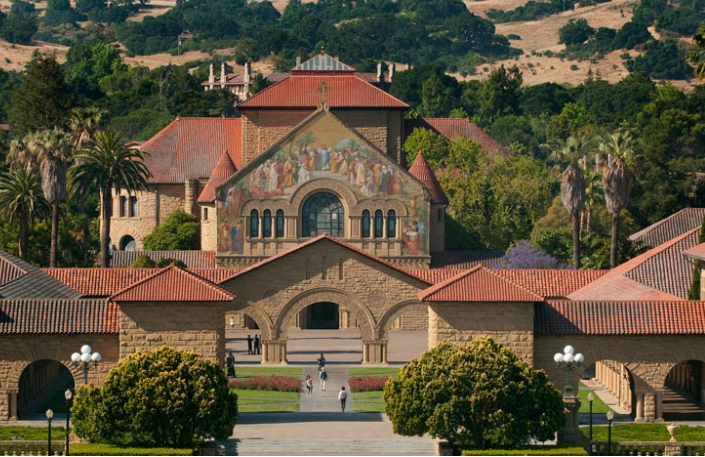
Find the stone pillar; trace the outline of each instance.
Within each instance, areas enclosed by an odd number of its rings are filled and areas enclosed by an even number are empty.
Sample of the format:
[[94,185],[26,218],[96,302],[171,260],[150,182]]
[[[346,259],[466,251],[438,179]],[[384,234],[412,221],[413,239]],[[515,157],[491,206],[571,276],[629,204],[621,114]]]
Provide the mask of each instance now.
[[9,405],[9,419],[14,421],[18,420],[18,391],[9,391],[8,395]]
[[565,415],[566,419],[564,427],[558,431],[558,445],[571,444],[580,444],[582,441],[582,434],[579,427],[579,412],[581,404],[579,397],[572,396],[563,398],[564,405],[566,410]]
[[655,393],[655,421],[659,422],[663,422],[663,393],[662,391],[658,391],[656,392]]
[[638,392],[636,393],[635,420],[637,422],[644,422],[644,394]]
[[286,364],[286,348],[287,340],[262,340],[262,364]]
[[644,394],[643,405],[644,408],[643,421],[648,422],[653,422],[657,419],[657,415],[656,396],[654,392]]
[[374,365],[387,364],[387,349],[388,341],[384,340],[363,340],[363,357],[362,364],[370,364]]
[[184,211],[189,214],[195,214],[194,209],[198,195],[196,195],[197,191],[197,187],[198,181],[194,180],[185,180],[185,192],[184,207]]

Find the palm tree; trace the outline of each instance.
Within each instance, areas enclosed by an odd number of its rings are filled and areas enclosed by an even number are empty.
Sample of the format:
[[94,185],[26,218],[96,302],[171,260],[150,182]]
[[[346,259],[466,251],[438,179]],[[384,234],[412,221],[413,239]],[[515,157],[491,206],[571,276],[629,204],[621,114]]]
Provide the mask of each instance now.
[[126,190],[130,194],[146,189],[146,181],[151,175],[143,161],[145,153],[135,148],[127,147],[119,134],[109,131],[97,133],[76,156],[76,163],[71,170],[71,180],[77,191],[82,194],[97,186],[100,192],[101,200],[101,246],[100,261],[101,267],[108,268],[110,259],[109,254],[110,229],[112,210],[112,196],[114,191]]
[[705,77],[705,27],[701,27],[699,31],[693,36],[692,41],[696,48],[688,53],[687,57],[687,61],[695,66],[695,74],[699,80],[703,80]]
[[70,133],[58,128],[36,132],[27,144],[27,148],[38,164],[42,179],[42,187],[46,200],[52,205],[52,216],[50,258],[50,267],[56,267],[58,246],[59,218],[60,214],[60,204],[65,198],[67,193],[66,176],[67,163],[71,157],[72,139]]
[[585,229],[586,232],[590,232],[591,228],[591,223],[593,211],[595,207],[598,203],[604,202],[604,195],[602,192],[601,176],[599,172],[588,167],[583,170],[585,182],[585,188],[586,194],[585,207],[583,211],[581,226],[581,230]]
[[564,206],[571,216],[573,233],[573,267],[576,269],[580,268],[580,230],[581,214],[585,206],[586,198],[585,182],[583,172],[580,163],[589,146],[587,139],[583,137],[570,136],[565,142],[554,154],[555,158],[562,162],[567,162],[567,166],[562,175],[561,186],[561,199]]
[[27,253],[27,247],[30,224],[35,217],[41,217],[50,213],[50,207],[43,195],[39,177],[34,169],[28,168],[18,168],[10,172],[0,175],[0,207],[3,215],[12,222],[17,218],[19,225],[19,256],[24,257]]
[[617,246],[619,232],[620,214],[629,202],[630,169],[633,165],[635,142],[629,131],[620,130],[605,138],[600,146],[600,150],[611,158],[603,171],[602,182],[607,210],[611,215],[612,222],[611,227],[610,267],[614,268],[618,263]]

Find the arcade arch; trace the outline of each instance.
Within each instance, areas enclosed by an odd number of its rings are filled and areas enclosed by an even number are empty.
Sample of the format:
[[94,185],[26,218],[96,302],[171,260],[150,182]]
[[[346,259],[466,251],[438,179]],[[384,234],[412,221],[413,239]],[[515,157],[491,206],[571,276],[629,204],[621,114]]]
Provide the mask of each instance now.
[[17,416],[21,419],[25,419],[31,414],[37,412],[40,407],[58,393],[68,389],[75,390],[75,381],[72,372],[62,363],[52,359],[39,359],[28,364],[22,371],[19,377],[16,408]]
[[705,364],[700,360],[691,359],[679,363],[673,366],[666,376],[664,384],[663,397],[663,415],[665,421],[699,421],[705,419],[705,386],[702,381],[705,377]]

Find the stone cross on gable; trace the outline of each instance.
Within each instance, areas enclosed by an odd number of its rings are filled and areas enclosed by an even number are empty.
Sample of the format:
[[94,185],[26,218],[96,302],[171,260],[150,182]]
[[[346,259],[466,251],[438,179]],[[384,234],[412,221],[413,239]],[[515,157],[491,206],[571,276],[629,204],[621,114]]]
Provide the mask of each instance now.
[[331,90],[324,80],[319,89],[317,89],[321,94],[321,101],[319,105],[320,107],[327,108],[326,95],[326,93],[330,91]]

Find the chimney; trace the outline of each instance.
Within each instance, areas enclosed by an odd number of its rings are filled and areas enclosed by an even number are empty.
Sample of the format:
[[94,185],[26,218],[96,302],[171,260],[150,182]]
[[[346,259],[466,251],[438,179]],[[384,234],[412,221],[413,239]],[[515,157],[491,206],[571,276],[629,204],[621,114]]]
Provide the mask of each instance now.
[[377,67],[377,75],[376,75],[378,83],[379,82],[383,82],[382,67],[382,63],[380,62],[378,62]]
[[210,89],[213,89],[213,85],[215,80],[214,70],[214,66],[212,62],[209,66],[209,78],[208,80]]
[[250,62],[246,62],[244,66],[244,82],[245,84],[249,84],[251,80],[251,64]]
[[394,62],[392,62],[389,66],[389,81],[387,82],[391,83],[393,79],[393,77],[395,70],[396,67]]
[[221,64],[221,71],[220,78],[221,86],[224,87],[225,87],[226,81],[226,75],[225,70],[226,72],[226,66],[224,62],[222,63]]
[[296,58],[296,66],[299,66],[301,63],[301,58],[302,57],[298,56]]

